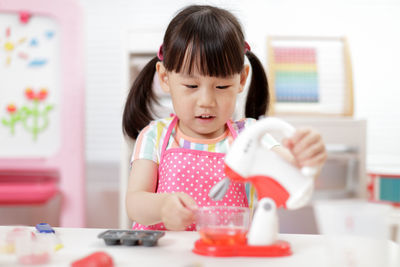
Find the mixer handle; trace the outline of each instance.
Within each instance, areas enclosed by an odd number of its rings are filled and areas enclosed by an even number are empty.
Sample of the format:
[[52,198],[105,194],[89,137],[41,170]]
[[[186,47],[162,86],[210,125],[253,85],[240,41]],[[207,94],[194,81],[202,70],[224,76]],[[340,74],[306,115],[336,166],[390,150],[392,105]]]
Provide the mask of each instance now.
[[[268,132],[274,131],[282,133],[284,137],[289,138],[294,135],[296,129],[292,125],[288,123],[283,120],[273,117],[268,117],[258,121],[257,125],[251,128],[251,132],[247,132],[248,134],[256,136],[258,141],[261,142],[262,137]],[[301,168],[302,174],[307,177],[314,177],[317,173],[319,169],[315,167],[305,166]]]

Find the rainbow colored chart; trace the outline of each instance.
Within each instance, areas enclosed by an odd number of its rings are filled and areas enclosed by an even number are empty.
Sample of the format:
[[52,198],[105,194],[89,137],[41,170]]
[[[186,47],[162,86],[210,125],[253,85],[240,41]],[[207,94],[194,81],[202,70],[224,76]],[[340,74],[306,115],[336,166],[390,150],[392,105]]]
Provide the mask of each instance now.
[[318,81],[317,54],[315,48],[299,47],[274,47],[275,77],[275,87],[276,101],[279,102],[304,103],[312,103],[319,102],[319,85]]

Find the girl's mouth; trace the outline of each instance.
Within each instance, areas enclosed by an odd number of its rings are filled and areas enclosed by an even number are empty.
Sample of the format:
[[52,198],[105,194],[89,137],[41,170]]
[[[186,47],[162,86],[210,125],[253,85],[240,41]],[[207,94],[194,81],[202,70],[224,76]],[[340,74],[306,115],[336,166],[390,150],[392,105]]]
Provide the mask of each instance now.
[[196,116],[195,118],[203,120],[210,120],[215,118],[215,116],[211,115],[199,115],[201,116]]

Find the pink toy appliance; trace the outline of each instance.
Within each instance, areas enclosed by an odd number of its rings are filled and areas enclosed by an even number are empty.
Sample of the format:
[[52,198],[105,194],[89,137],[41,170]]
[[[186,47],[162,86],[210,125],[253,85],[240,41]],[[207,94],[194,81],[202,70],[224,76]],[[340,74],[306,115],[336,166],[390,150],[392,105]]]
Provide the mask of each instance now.
[[297,209],[307,204],[312,195],[314,184],[315,168],[307,167],[300,169],[288,162],[271,150],[267,148],[263,142],[263,137],[268,133],[279,132],[286,137],[292,136],[295,130],[291,125],[282,120],[275,118],[264,118],[244,130],[233,143],[225,158],[225,172],[229,178],[223,179],[210,190],[209,195],[213,200],[219,200],[223,198],[229,186],[230,181],[251,183],[256,189],[258,201],[247,237],[245,242],[234,244],[210,244],[201,239],[195,242],[194,252],[201,255],[227,257],[237,256],[254,257],[273,257],[288,256],[292,254],[289,242],[277,239],[278,229],[278,221],[276,209],[281,207],[289,209]]

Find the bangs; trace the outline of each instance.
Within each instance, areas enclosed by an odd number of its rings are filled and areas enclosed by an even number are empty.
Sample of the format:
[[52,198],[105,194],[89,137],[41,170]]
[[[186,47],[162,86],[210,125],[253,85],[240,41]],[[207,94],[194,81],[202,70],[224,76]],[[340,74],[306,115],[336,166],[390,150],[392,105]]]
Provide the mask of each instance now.
[[196,70],[202,75],[216,77],[227,77],[241,72],[244,65],[244,40],[242,32],[237,30],[238,28],[231,20],[221,19],[221,16],[215,16],[211,13],[204,13],[191,16],[180,24],[174,32],[170,40],[165,40],[164,44],[171,44],[168,46],[164,47],[164,64],[167,70],[191,75]]

